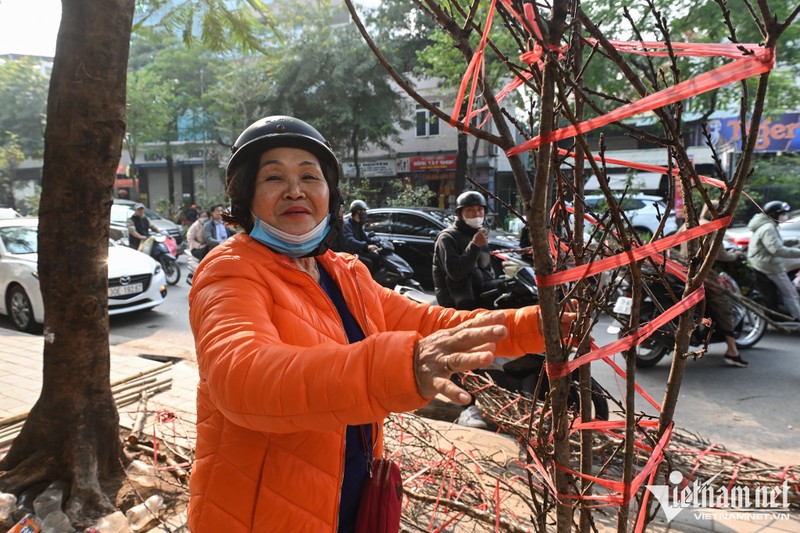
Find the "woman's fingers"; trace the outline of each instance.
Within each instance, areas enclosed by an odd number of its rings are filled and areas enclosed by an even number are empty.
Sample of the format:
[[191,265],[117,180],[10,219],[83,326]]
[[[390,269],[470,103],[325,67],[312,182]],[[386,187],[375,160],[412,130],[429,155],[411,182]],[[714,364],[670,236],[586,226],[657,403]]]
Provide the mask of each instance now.
[[469,396],[456,386],[452,387],[446,384],[453,373],[485,367],[491,364],[496,343],[507,335],[507,328],[503,325],[504,313],[487,313],[446,330],[441,330],[419,341],[416,347],[414,361],[414,370],[419,392],[428,399],[441,392],[456,402],[459,394]]
[[471,395],[456,385],[451,379],[439,378],[436,381],[437,389],[437,393],[441,394],[458,405],[466,405],[470,403],[471,399]]

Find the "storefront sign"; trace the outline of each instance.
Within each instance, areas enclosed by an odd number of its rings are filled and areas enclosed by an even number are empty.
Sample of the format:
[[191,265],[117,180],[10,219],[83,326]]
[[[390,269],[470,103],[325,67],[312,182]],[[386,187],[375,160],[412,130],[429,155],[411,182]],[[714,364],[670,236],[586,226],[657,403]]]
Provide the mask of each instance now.
[[[395,162],[393,159],[382,159],[384,160],[364,161],[359,161],[360,172],[362,177],[388,177],[395,176],[397,173]],[[355,164],[351,162],[343,162],[342,167],[345,177],[352,178],[356,176]]]
[[414,156],[406,158],[401,158],[397,160],[397,168],[398,172],[420,172],[432,170],[456,170],[456,153],[449,153],[447,154],[441,154],[421,156]]
[[[771,118],[764,118],[759,125],[758,138],[756,142],[755,151],[763,152],[800,151],[800,113],[790,113]],[[722,144],[729,143],[735,143],[737,149],[741,151],[741,130],[742,124],[738,116],[713,120],[709,121],[708,129],[711,135],[712,144],[718,147]]]

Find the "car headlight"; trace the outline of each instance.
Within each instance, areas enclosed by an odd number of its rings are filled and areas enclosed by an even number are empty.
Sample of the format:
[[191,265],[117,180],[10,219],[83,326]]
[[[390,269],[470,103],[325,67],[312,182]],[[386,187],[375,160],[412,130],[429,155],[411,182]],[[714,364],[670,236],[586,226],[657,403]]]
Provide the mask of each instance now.
[[157,274],[161,272],[162,270],[161,265],[159,264],[157,264],[154,271],[154,274]]

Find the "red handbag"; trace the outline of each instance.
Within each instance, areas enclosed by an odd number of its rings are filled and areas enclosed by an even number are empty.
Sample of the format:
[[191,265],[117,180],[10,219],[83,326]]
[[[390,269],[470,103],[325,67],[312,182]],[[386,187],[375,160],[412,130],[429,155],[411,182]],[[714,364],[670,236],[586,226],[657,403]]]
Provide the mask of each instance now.
[[403,492],[401,472],[397,464],[386,458],[373,458],[371,452],[371,446],[367,446],[365,433],[362,426],[362,441],[369,453],[370,460],[369,477],[365,482],[359,506],[356,524],[356,533],[398,533],[400,526],[402,496]]

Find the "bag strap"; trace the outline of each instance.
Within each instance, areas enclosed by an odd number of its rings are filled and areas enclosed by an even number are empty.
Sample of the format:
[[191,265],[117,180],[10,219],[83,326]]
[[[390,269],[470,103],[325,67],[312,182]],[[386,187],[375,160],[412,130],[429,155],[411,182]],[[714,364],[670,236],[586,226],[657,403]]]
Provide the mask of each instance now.
[[368,468],[367,469],[369,476],[372,477],[373,462],[374,458],[372,445],[368,441],[364,427],[364,424],[358,426],[360,431],[362,444],[365,454],[367,457]]

